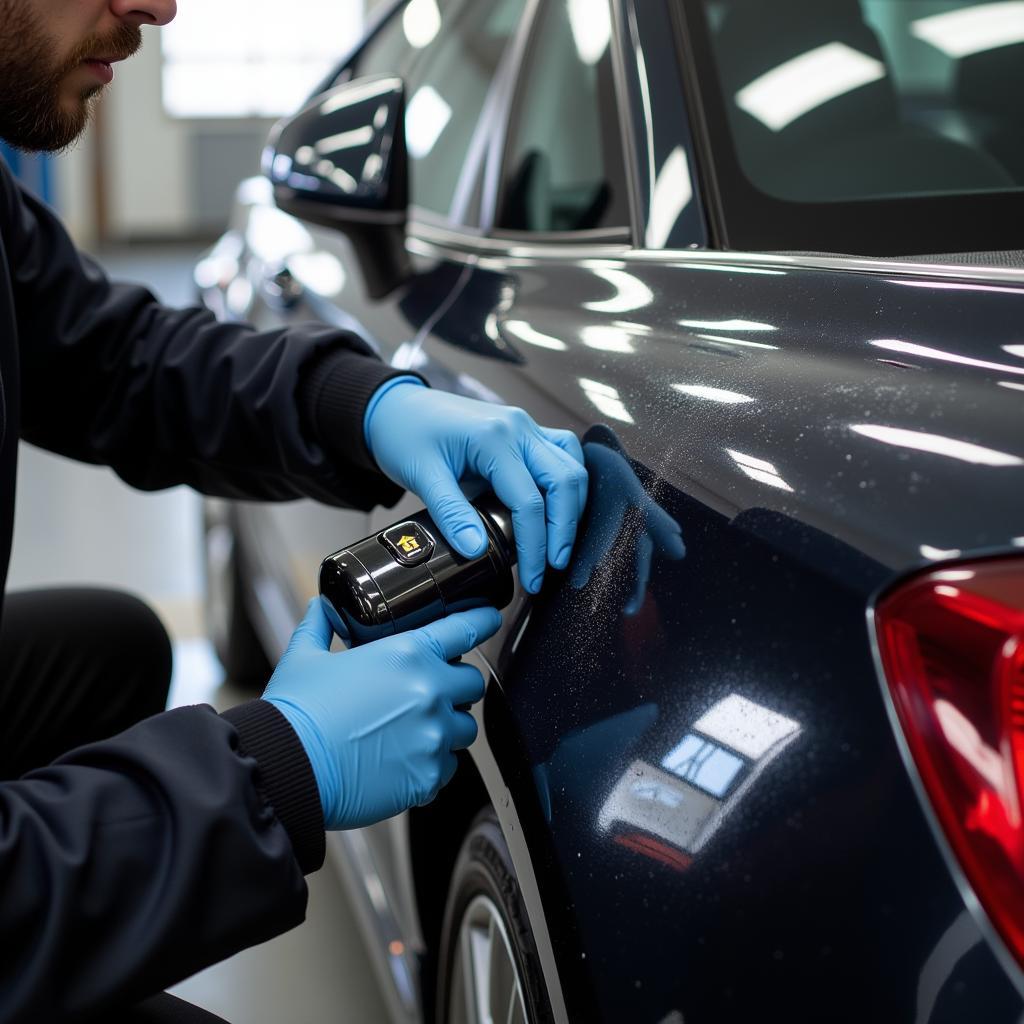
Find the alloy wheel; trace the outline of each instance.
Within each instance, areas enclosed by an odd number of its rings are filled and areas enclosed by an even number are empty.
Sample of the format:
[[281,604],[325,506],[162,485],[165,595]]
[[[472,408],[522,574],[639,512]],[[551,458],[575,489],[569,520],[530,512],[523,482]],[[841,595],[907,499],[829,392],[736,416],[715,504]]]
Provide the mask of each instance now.
[[461,920],[453,972],[448,1018],[448,1024],[526,1024],[525,1002],[517,965],[504,923],[496,905],[486,895],[476,895],[467,906]]

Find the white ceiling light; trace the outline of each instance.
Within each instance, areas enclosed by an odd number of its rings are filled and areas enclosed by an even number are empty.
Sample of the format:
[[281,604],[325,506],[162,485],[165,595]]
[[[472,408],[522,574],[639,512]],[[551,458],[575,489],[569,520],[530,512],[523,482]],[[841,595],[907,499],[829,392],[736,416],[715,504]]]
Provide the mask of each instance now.
[[693,397],[718,402],[724,404],[741,404],[754,401],[752,397],[731,391],[708,386],[681,384],[673,384],[672,388],[678,392]]
[[583,344],[592,349],[626,354],[635,352],[629,331],[622,328],[610,325],[592,325],[581,328],[580,335]]
[[940,13],[911,22],[911,33],[954,59],[1008,45],[1024,42],[1024,0],[1005,0],[1005,2],[993,2]]
[[762,706],[738,694],[731,694],[707,710],[692,726],[693,730],[715,739],[746,757],[755,760],[764,755],[772,746],[800,731],[800,726],[796,721]]
[[682,147],[677,147],[670,154],[657,175],[651,197],[651,210],[645,235],[646,245],[651,248],[662,248],[666,243],[676,222],[693,197],[693,188],[686,155]]
[[882,62],[839,42],[832,42],[797,56],[761,75],[736,94],[737,105],[774,131],[779,131],[808,112],[838,97],[886,76],[886,69]]
[[452,117],[452,108],[437,92],[432,86],[424,85],[415,94],[409,102],[406,114],[406,138],[409,154],[416,159],[422,159],[430,153]]
[[1024,367],[981,360],[896,339],[872,340],[871,345],[887,350],[895,352],[985,369],[989,369],[1007,373],[1024,375]]
[[321,155],[326,155],[348,149],[367,145],[374,140],[374,129],[368,125],[359,128],[328,136],[315,143],[315,152]]
[[603,268],[594,268],[594,274],[607,282],[616,290],[616,294],[608,299],[583,303],[583,307],[591,311],[613,313],[631,312],[652,304],[654,300],[654,295],[650,288],[634,275],[625,271]]
[[432,42],[440,30],[442,23],[441,15],[435,0],[411,0],[403,14],[403,30],[410,45],[418,49],[424,48]]
[[757,342],[750,341],[745,339],[738,339],[712,334],[699,333],[697,337],[704,340],[729,345],[770,350],[778,350],[778,346]]
[[774,465],[767,461],[730,449],[725,450],[732,458],[742,472],[750,478],[773,487],[791,492],[795,489],[782,479]]
[[891,445],[945,456],[974,464],[1000,467],[1024,465],[1024,459],[1014,455],[994,450],[956,439],[913,430],[869,424],[854,425],[849,428],[857,434]]
[[593,380],[580,378],[580,384],[589,400],[605,415],[629,424],[633,424],[634,420],[624,405],[617,390],[613,387]]
[[525,321],[517,320],[506,320],[502,326],[504,330],[511,334],[520,341],[539,347],[556,351],[565,351],[568,347],[564,341],[538,331]]
[[776,331],[776,327],[769,324],[741,319],[730,319],[719,321],[682,320],[678,322],[682,326],[705,330],[754,331],[758,332],[765,331]]
[[569,0],[568,11],[570,25],[576,47],[581,60],[588,65],[596,65],[610,45],[612,29],[610,9],[607,0]]

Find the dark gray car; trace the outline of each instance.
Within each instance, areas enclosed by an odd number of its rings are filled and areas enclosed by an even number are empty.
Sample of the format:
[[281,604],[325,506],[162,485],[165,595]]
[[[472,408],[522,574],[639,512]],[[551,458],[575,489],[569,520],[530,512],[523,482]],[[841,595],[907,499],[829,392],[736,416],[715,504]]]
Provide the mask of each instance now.
[[[223,316],[269,324],[314,319],[360,333],[394,365],[415,368],[439,388],[526,408],[538,422],[582,435],[591,477],[591,502],[573,563],[533,600],[518,591],[500,633],[470,656],[489,679],[479,739],[438,801],[375,827],[333,836],[396,1020],[525,1021],[917,1020],[1018,1022],[1024,1009],[1024,429],[1024,4],[937,0],[411,0],[395,5],[307,107],[274,133],[262,178],[243,183],[229,231],[196,269],[205,302]],[[218,643],[235,674],[260,676],[262,658],[279,656],[327,554],[419,507],[412,496],[369,517],[310,505],[213,507],[209,535]]]

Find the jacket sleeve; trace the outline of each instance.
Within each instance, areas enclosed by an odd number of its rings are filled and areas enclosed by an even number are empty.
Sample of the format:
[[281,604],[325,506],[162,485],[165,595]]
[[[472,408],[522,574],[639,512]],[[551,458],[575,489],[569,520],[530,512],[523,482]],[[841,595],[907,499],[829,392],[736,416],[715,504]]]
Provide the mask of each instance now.
[[293,730],[272,704],[258,700],[220,716],[204,705],[158,714],[111,739],[73,750],[51,765],[0,786],[0,874],[4,878],[0,915],[0,1019],[7,1024],[87,1020],[154,994],[202,968],[297,925],[304,919],[307,892],[302,873],[319,867],[324,857],[323,820],[311,767]]
[[[247,325],[218,322],[208,310],[165,308],[143,287],[111,283],[96,264],[77,250],[54,213],[20,186],[0,164],[0,227],[10,269],[19,340],[22,393],[21,435],[29,442],[79,460],[109,465],[131,485],[147,490],[185,483],[213,495],[280,500],[306,496],[363,509],[395,502],[402,492],[378,471],[366,447],[361,423],[367,402],[381,383],[399,373],[382,363],[357,335],[314,324],[261,332]],[[330,437],[318,435],[329,424]]]

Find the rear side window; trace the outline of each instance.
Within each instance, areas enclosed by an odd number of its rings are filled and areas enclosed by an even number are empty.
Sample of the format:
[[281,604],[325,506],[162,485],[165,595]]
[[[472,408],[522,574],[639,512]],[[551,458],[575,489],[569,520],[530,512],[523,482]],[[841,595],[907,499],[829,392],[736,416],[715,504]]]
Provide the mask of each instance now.
[[627,229],[629,220],[625,170],[622,155],[622,138],[616,112],[611,55],[612,30],[611,15],[607,0],[552,0],[545,7],[532,38],[529,56],[524,64],[507,151],[498,228],[513,231],[550,233],[597,229]]
[[[419,44],[422,51],[406,78],[406,135],[410,161],[410,198],[413,206],[449,217],[475,184],[476,152],[470,149],[485,102],[503,55],[520,21],[526,0],[451,0],[435,4],[435,0],[412,0],[401,17],[404,31]],[[424,12],[421,22],[408,17],[418,7]]]

